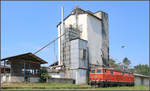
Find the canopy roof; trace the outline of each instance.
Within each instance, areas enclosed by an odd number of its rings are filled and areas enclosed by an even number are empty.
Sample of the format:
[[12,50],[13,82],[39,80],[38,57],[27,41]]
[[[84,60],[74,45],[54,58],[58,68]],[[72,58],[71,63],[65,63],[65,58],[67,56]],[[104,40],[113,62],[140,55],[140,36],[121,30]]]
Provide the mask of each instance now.
[[48,63],[46,61],[33,54],[29,52],[29,53],[22,54],[18,55],[5,58],[1,59],[1,61],[7,60],[12,61],[14,61],[10,59],[20,59],[27,60],[31,60],[35,62],[40,62],[38,63],[43,64]]

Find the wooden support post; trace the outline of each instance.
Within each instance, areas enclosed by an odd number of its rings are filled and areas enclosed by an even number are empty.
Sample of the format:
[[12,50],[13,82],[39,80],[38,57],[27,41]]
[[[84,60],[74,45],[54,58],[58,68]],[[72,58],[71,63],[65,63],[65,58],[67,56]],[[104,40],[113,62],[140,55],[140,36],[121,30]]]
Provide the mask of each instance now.
[[7,78],[6,77],[5,66],[6,68],[5,63],[5,59],[4,62],[4,71],[5,81],[5,83]]
[[34,66],[33,70],[34,68],[34,76],[36,76],[36,68]]
[[26,80],[26,68],[25,59],[24,62],[24,83]]
[[[12,62],[10,60],[10,77],[13,77],[12,76]],[[11,79],[12,79],[13,78],[11,78]],[[11,82],[11,81],[10,80],[10,82]]]
[[6,74],[5,70],[6,64],[5,66],[6,61],[4,59],[4,77]]
[[12,64],[10,60],[10,77],[12,74]]
[[30,83],[30,70],[31,72],[30,66],[30,62],[29,65],[29,79],[28,77]]

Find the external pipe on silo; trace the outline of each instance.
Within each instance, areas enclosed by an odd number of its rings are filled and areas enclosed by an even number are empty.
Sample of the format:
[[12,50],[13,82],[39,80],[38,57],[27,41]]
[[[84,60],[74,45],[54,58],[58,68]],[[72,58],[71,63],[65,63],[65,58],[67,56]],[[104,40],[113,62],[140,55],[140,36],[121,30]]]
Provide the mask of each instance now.
[[[62,5],[61,10],[61,26],[60,35],[64,34],[64,7]],[[60,57],[59,58],[58,65],[62,65],[62,61],[61,52],[61,48],[62,44],[61,46],[61,40],[62,38],[60,36],[60,56],[59,54]]]

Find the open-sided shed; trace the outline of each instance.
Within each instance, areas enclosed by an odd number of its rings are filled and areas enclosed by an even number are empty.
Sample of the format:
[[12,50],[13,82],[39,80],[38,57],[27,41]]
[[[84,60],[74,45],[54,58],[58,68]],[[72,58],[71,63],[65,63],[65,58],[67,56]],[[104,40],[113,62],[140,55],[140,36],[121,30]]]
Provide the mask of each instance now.
[[[3,62],[3,71],[1,75],[2,81],[3,82],[26,82],[24,81],[33,82],[37,82],[39,78],[40,65],[43,64],[47,63],[46,61],[31,53],[26,53],[24,54],[8,57],[0,60]],[[6,67],[8,68],[9,66],[10,72],[6,71]]]

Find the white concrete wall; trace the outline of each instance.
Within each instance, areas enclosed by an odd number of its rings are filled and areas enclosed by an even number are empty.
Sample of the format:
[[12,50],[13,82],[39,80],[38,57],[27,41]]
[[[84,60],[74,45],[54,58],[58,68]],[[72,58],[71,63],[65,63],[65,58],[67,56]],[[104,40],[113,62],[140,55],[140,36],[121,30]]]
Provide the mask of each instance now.
[[[24,77],[23,77],[19,76],[21,77],[17,76],[11,76],[11,82],[24,82]],[[39,77],[30,77],[30,82],[39,82]]]
[[[81,39],[87,40],[88,42],[89,51],[89,55],[90,63],[93,64],[97,64],[97,60],[99,64],[102,64],[101,54],[102,38],[102,26],[101,21],[90,15],[84,14],[80,14],[82,15],[78,15],[78,24],[80,31],[82,31],[81,35]],[[69,27],[69,25],[71,25],[75,26],[76,22],[75,17],[75,15],[72,15],[70,16],[64,21],[65,25],[65,27]],[[57,41],[59,42],[58,45],[58,55],[60,58],[60,39]],[[60,33],[60,27],[61,23],[58,27],[58,36],[62,35]],[[62,31],[61,32],[62,34]]]
[[144,80],[144,85],[148,85],[149,87],[150,83],[149,84],[150,80],[150,79],[146,78]]
[[102,54],[101,50],[102,46],[102,25],[101,21],[89,15],[88,15],[87,19],[87,23],[88,27],[87,26],[88,32],[88,41],[89,55],[89,63],[92,64],[100,65],[102,64],[102,60],[101,56]]
[[[135,81],[134,81],[136,85],[145,85],[149,85],[150,78],[149,80],[149,78],[145,78],[138,76],[134,77]],[[143,80],[143,84],[142,83],[142,78]]]
[[82,69],[78,69],[77,72],[78,72],[77,76],[78,75],[76,80],[76,84],[86,84],[87,82],[87,70]]
[[[98,65],[96,64],[102,65],[103,63],[103,61],[107,63],[104,64],[108,64],[109,48],[108,31],[108,15],[101,12],[96,12],[98,13],[93,14],[98,17],[104,21],[102,25],[102,21],[88,14],[79,14],[78,17],[78,26],[80,30],[81,31],[82,31],[81,35],[81,39],[87,40],[88,41],[89,53],[89,58],[90,64],[94,64]],[[73,25],[75,28],[76,23],[76,20],[75,15],[72,15],[68,17],[64,22],[65,23],[65,27],[69,27],[69,25]],[[57,41],[59,41],[58,46],[58,56],[60,57],[60,40]],[[60,27],[61,23],[58,27],[58,35],[60,35]],[[103,36],[102,37],[102,33],[107,33],[106,34],[106,35]],[[102,61],[102,57],[101,57],[102,55],[104,59]],[[103,55],[102,52],[102,48],[103,50]],[[102,32],[102,28],[104,31]],[[58,59],[60,60],[60,58]]]
[[87,75],[86,77],[87,73],[87,70],[83,69],[72,69],[70,70],[71,76],[71,78],[75,80],[75,84],[87,84]]
[[21,77],[17,76],[11,76],[11,82],[24,82],[24,77],[23,77],[19,76]]
[[53,78],[65,78],[65,73],[64,72],[61,72],[57,73],[49,73],[47,74]]
[[[102,50],[101,52],[102,47],[102,43],[106,43],[103,46],[103,48],[104,52],[103,52],[106,59],[107,61],[108,59],[108,49],[107,49],[109,46],[108,40],[105,40],[105,38],[102,38],[102,21],[90,15],[86,14],[82,14],[78,15],[78,26],[80,30],[81,31],[82,31],[81,35],[81,39],[83,39],[88,41],[89,53],[89,58],[90,64],[94,64],[98,65],[97,64],[101,65],[103,64],[101,56],[102,56]],[[64,21],[65,25],[65,27],[69,27],[69,25],[73,25],[75,28],[76,22],[76,20],[75,15],[72,15],[70,16]],[[60,39],[57,41],[59,42],[58,45],[58,56],[60,57]],[[102,18],[101,12],[99,12],[95,14],[97,16],[101,18]],[[61,35],[60,32],[60,27],[61,23],[58,27],[58,36]],[[105,27],[106,32],[107,34],[106,39],[108,39],[108,27]],[[105,24],[103,25],[107,25],[106,23],[108,23],[106,19],[105,22],[106,20]],[[106,48],[105,46],[106,44]],[[58,59],[60,60],[60,58]],[[102,41],[103,40],[105,41]]]
[[[109,44],[108,41],[105,40],[108,39],[108,27],[103,28],[107,34],[106,38],[103,36],[102,35],[102,21],[90,15],[86,14],[79,14],[78,17],[78,27],[81,32],[82,32],[80,37],[84,40],[87,40],[88,44],[87,44],[89,55],[88,54],[89,59],[89,63],[91,64],[98,65],[103,65],[102,57],[103,56],[101,55],[105,56],[105,59],[107,59],[109,54],[107,49],[109,48]],[[80,41],[72,41],[71,47],[72,45],[73,47],[71,49],[71,67],[69,68],[73,69],[77,68],[78,69],[81,67],[85,68],[84,67],[84,61],[78,61],[76,60],[80,59],[80,50],[76,50],[81,48],[78,46],[83,44],[78,44],[79,42]],[[65,23],[64,25],[65,27],[69,27],[71,24],[74,28],[76,24],[76,20],[75,15],[71,15],[63,22]],[[60,41],[61,41],[62,41],[63,37],[61,37],[61,40],[60,39],[58,41],[58,54],[59,58],[58,61],[62,60],[61,59],[60,51],[61,53],[60,46]],[[58,36],[62,35],[63,33],[63,31],[62,30],[60,35],[60,25],[58,27]],[[101,13],[94,14],[101,18]],[[108,22],[105,22],[103,25],[107,25]],[[104,49],[103,52],[105,54],[102,54],[102,48]],[[75,70],[71,72],[74,74]],[[79,74],[80,74],[80,72],[76,72]],[[87,77],[86,75],[83,76]],[[106,48],[105,46],[106,44]],[[86,66],[85,67],[86,69]]]
[[134,80],[135,84],[140,85],[141,85],[141,81],[140,77],[135,77]]
[[[18,76],[11,76],[10,74],[6,74],[4,77],[3,73],[1,79],[3,80],[1,81],[2,83],[5,82],[24,82],[24,77]],[[39,82],[39,77],[30,77],[30,82]],[[6,79],[6,75],[8,78],[9,79]]]
[[5,76],[2,72],[1,75],[1,83],[6,82],[11,82],[11,77],[9,73],[6,73]]
[[39,82],[39,79],[41,78],[37,77],[30,77],[30,82]]

